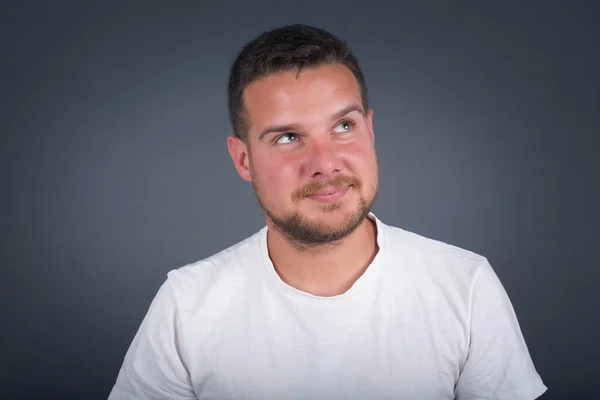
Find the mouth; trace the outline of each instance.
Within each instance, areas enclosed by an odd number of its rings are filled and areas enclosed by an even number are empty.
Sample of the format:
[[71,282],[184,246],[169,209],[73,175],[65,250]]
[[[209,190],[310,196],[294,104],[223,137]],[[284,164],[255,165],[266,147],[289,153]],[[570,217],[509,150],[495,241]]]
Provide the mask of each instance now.
[[308,198],[319,201],[324,202],[329,202],[336,201],[342,198],[348,191],[352,185],[348,185],[350,186],[346,186],[339,188],[327,188],[322,191],[318,193],[307,196]]

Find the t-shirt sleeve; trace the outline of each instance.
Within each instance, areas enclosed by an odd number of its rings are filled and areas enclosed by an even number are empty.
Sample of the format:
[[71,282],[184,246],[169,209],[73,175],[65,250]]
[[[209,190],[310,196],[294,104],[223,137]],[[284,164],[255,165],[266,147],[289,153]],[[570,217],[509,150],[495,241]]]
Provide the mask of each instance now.
[[481,267],[472,285],[470,305],[471,309],[470,336],[468,355],[455,388],[456,400],[492,399],[497,400],[532,400],[542,395],[547,389],[534,366],[511,303],[505,290],[490,264],[486,260]]
[[109,396],[109,400],[140,399],[196,399],[186,365],[186,357],[183,345],[182,333],[179,324],[179,319],[172,279],[168,279],[159,289],[148,310],[126,354],[115,383]]

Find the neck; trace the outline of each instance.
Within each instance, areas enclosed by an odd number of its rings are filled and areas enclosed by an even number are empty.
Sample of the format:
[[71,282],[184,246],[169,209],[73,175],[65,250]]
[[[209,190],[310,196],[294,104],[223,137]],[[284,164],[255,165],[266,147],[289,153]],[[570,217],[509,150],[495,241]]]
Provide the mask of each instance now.
[[374,221],[366,219],[350,234],[338,242],[321,246],[301,248],[291,242],[268,220],[267,243],[270,257],[280,278],[289,285],[305,292],[319,296],[334,296],[346,292],[362,275],[378,252],[377,237],[377,229]]

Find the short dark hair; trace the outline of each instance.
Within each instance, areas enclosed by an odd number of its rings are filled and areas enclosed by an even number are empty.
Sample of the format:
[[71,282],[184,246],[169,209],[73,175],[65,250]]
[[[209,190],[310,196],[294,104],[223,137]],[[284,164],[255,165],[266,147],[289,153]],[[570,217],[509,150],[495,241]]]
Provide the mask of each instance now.
[[293,24],[266,31],[244,46],[235,60],[231,68],[228,84],[228,105],[229,115],[234,134],[242,140],[246,140],[248,125],[247,116],[243,101],[243,93],[247,86],[254,81],[268,74],[285,71],[296,70],[300,73],[303,68],[313,68],[328,64],[341,64],[349,68],[357,80],[360,87],[364,111],[368,111],[368,102],[366,81],[357,59],[351,51],[347,43],[325,30],[302,24]]

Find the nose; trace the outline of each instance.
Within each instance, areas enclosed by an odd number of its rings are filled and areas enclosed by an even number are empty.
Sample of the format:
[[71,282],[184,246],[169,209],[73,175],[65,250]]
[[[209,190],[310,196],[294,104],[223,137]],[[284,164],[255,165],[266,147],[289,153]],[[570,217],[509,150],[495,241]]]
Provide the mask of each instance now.
[[320,177],[327,178],[341,172],[342,166],[339,154],[334,147],[335,145],[327,141],[314,141],[311,145],[306,158],[306,169],[308,174],[312,177]]

